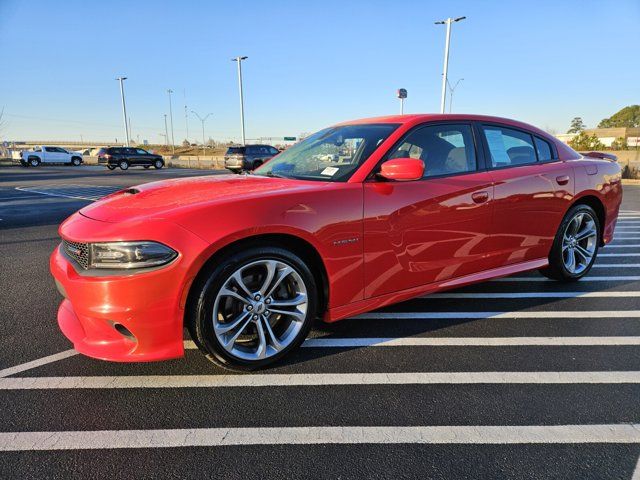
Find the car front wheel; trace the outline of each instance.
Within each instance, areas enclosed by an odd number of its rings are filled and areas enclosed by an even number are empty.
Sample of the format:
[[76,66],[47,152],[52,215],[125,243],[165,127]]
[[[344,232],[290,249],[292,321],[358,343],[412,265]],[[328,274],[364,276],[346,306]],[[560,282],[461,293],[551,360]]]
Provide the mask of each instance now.
[[117,167],[114,165],[107,165],[107,167],[109,170],[113,170]]
[[30,158],[28,163],[29,163],[30,166],[35,167],[39,166],[41,162],[40,161],[39,159],[34,157],[35,158]]
[[74,166],[80,166],[82,162],[80,158],[74,157],[73,159],[72,157],[71,164]]
[[558,230],[549,255],[549,266],[539,271],[549,278],[565,282],[569,282],[578,280],[587,274],[592,267],[597,255],[601,227],[595,211],[587,205],[580,204],[573,207],[566,214]]
[[118,165],[121,170],[127,170],[129,167],[129,163],[126,161],[120,161]]
[[162,160],[156,160],[154,163],[154,167],[155,169],[159,169],[163,168],[164,164]]
[[189,301],[188,329],[195,343],[211,361],[226,368],[234,370],[252,370],[273,363],[301,344],[307,336],[315,316],[318,303],[317,287],[313,274],[301,258],[292,252],[278,247],[253,247],[234,254],[214,264],[194,285]]

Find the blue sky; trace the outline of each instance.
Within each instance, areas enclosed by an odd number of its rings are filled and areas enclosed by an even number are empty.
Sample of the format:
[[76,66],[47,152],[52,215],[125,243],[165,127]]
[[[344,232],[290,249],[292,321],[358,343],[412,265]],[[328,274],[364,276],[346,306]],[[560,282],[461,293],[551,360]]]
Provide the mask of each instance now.
[[[0,56],[3,69],[0,79],[0,107],[4,104],[7,124],[0,136],[8,139],[121,140],[123,135],[118,84],[114,79],[119,73],[128,76],[125,86],[133,137],[159,143],[168,107],[167,87],[174,89],[174,125],[176,142],[186,137],[184,104],[202,114],[213,113],[206,125],[206,135],[218,139],[239,139],[239,116],[236,69],[230,58],[240,54],[250,56],[243,65],[247,138],[296,135],[349,119],[399,112],[395,91],[399,86],[409,90],[404,112],[431,112],[438,111],[445,28],[432,23],[448,16],[467,16],[466,20],[454,25],[449,75],[452,81],[464,78],[454,93],[453,112],[480,113],[512,117],[561,132],[567,129],[572,116],[582,116],[589,127],[626,105],[640,102],[640,4],[639,0],[597,1],[332,1],[148,1],[34,1],[0,0]],[[200,123],[192,115],[189,119],[190,138],[201,139]]]

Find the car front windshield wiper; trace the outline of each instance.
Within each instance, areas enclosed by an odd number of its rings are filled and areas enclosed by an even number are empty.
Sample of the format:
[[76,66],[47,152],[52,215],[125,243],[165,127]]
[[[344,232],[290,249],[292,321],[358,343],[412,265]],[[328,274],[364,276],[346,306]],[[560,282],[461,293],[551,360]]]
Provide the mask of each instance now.
[[280,174],[272,172],[273,171],[268,171],[268,172],[256,174],[255,175],[271,177],[278,178],[290,178],[290,177]]

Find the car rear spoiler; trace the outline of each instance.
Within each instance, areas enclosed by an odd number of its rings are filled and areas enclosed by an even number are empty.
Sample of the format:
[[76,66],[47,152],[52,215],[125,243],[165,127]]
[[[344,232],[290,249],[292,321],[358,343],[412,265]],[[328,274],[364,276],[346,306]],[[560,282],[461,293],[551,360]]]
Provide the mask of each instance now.
[[595,158],[599,158],[605,160],[609,160],[615,162],[617,162],[617,156],[611,154],[600,152],[594,151],[590,151],[592,152],[580,152],[583,156]]

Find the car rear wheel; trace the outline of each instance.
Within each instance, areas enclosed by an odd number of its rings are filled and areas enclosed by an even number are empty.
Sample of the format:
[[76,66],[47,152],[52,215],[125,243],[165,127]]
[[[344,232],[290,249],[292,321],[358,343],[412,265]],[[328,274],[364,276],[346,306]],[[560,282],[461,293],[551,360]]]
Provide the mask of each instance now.
[[80,158],[74,157],[73,159],[72,157],[71,164],[74,166],[79,166],[82,162]]
[[114,165],[107,165],[107,167],[109,170],[113,170],[117,167]]
[[315,316],[318,303],[318,295],[314,276],[302,259],[290,251],[276,247],[253,247],[234,254],[214,264],[194,285],[188,306],[189,312],[187,326],[194,341],[207,358],[219,365],[232,370],[253,370],[273,363],[301,344],[307,336]]
[[150,165],[144,165],[144,167],[143,165],[144,169],[149,169],[150,167]]
[[156,160],[154,163],[154,167],[155,169],[159,169],[163,168],[164,164],[165,163],[161,160]]
[[126,170],[129,168],[129,164],[128,162],[123,160],[124,161],[120,161],[118,165],[121,170]]
[[601,227],[595,211],[587,205],[580,205],[573,206],[566,214],[559,228],[549,255],[549,266],[539,271],[549,278],[564,282],[569,282],[578,280],[587,274],[592,267],[597,255]]

